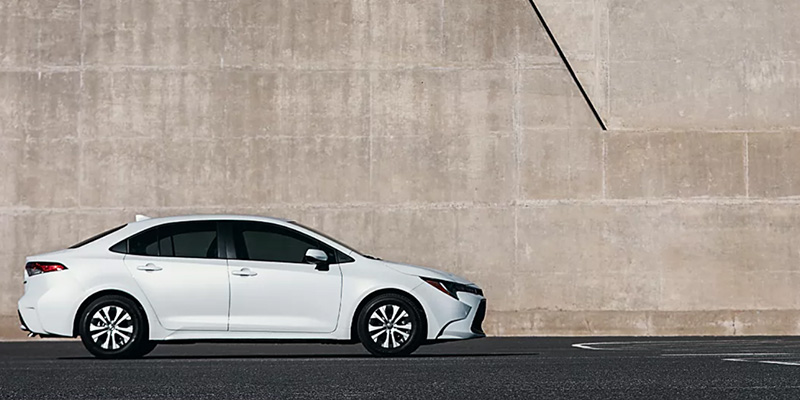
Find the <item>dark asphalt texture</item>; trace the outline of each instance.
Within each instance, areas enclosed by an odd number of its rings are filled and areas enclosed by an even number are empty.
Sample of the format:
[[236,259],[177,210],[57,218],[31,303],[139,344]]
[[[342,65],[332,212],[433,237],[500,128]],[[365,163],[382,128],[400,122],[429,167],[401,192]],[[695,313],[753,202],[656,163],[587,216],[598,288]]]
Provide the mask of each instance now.
[[[224,399],[266,398],[275,399],[313,398],[328,399],[351,398],[388,399],[498,399],[800,399],[800,338],[496,338],[424,346],[409,358],[379,359],[371,357],[358,345],[272,344],[216,344],[162,345],[146,358],[138,360],[97,360],[90,357],[79,342],[35,340],[13,343],[0,343],[0,399],[152,399],[157,398]],[[590,349],[576,348],[573,343],[616,342],[589,345]]]

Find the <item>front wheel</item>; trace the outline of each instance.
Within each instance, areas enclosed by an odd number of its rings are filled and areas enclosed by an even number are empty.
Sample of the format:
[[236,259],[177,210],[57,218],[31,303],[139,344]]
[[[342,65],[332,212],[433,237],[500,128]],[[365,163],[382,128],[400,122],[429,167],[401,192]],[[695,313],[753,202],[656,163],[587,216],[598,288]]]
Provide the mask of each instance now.
[[385,294],[372,299],[360,312],[357,323],[357,333],[362,344],[372,354],[378,356],[407,356],[416,350],[422,342],[424,337],[424,322],[422,318],[422,313],[407,297],[396,294]]
[[82,342],[88,351],[99,358],[138,358],[155,348],[154,343],[147,340],[146,323],[144,315],[135,303],[126,297],[110,295],[95,300],[86,307],[81,317],[79,328],[79,332]]

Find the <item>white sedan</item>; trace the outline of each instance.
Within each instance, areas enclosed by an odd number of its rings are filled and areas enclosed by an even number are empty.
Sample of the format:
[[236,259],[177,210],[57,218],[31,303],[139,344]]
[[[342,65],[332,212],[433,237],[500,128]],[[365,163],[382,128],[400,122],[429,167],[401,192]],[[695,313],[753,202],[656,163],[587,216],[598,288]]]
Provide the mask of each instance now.
[[238,340],[296,340],[350,343],[360,341],[368,351],[377,356],[406,356],[426,342],[485,337],[481,326],[487,305],[481,289],[467,280],[442,271],[389,262],[363,254],[323,234],[292,221],[254,216],[217,215],[172,217],[153,219],[137,216],[137,221],[112,229],[66,249],[26,258],[24,293],[18,304],[21,328],[34,336],[80,337],[87,350],[99,358],[138,358],[152,351],[158,343]]

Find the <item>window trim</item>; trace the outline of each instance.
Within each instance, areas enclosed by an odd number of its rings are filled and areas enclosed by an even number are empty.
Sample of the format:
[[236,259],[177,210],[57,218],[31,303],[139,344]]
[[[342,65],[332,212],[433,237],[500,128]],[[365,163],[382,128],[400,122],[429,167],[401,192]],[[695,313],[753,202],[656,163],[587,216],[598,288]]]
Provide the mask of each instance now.
[[69,249],[77,249],[92,243],[114,233],[122,229],[128,225],[127,223],[116,227],[102,232],[95,235],[89,238],[83,240],[67,248]]
[[[208,219],[205,220],[173,221],[150,227],[132,234],[109,247],[109,251],[114,253],[142,257],[154,257],[161,258],[215,260],[229,260],[274,263],[284,263],[275,261],[245,260],[237,258],[233,233],[233,224],[244,222],[263,224],[288,230],[318,243],[322,249],[329,253],[333,252],[335,259],[330,264],[338,265],[356,262],[355,259],[324,240],[310,235],[295,228],[295,226],[308,229],[298,224],[292,224],[288,226],[266,221],[254,220],[220,220]],[[216,258],[198,257],[184,257],[153,255],[139,255],[130,253],[129,239],[147,232],[171,225],[192,222],[210,222],[216,224],[217,234],[217,254]],[[113,250],[124,241],[124,252]],[[287,263],[301,265],[313,265],[305,263]]]

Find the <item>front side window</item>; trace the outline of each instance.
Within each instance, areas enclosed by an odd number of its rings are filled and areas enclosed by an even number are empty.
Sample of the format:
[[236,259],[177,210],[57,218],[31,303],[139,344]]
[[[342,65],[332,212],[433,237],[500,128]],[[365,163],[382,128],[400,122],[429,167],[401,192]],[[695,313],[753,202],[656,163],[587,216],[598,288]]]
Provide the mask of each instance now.
[[324,249],[333,263],[334,254],[328,249],[323,247],[319,241],[287,228],[269,224],[256,222],[236,221],[233,225],[233,235],[237,259],[246,260],[291,263],[303,263],[307,249]]
[[[127,248],[129,254],[149,256],[196,258],[219,258],[217,240],[217,223],[212,221],[193,221],[168,224],[153,228],[129,238]],[[119,247],[115,246],[112,250]]]

